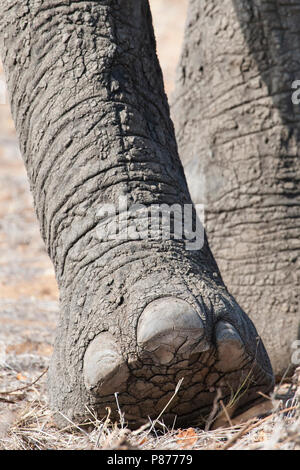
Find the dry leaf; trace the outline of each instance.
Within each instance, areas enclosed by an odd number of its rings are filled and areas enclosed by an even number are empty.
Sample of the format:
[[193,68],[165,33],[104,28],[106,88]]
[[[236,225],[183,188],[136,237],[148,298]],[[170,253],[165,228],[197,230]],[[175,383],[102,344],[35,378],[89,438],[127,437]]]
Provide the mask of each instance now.
[[18,373],[16,376],[17,380],[22,381],[27,381],[27,377],[23,375],[21,374],[23,373]]
[[177,436],[177,444],[181,446],[182,450],[183,449],[189,448],[195,445],[198,439],[198,437],[194,429],[193,428],[189,428],[185,430],[179,430]]
[[147,442],[148,440],[145,436],[144,439],[143,437],[139,443],[139,445],[141,445]]

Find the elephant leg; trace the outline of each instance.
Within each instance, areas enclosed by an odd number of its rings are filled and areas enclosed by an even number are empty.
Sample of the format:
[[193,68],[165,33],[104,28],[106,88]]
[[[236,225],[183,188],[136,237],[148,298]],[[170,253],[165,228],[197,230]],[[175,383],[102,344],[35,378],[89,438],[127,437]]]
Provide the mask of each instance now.
[[[88,418],[88,408],[93,408],[101,418],[106,415],[106,407],[111,407],[111,417],[119,418],[114,394],[118,393],[119,404],[131,426],[136,426],[158,415],[171,399],[178,383],[180,387],[164,415],[165,422],[172,422],[177,415],[177,423],[201,424],[207,418],[219,388],[225,403],[234,399],[242,408],[258,397],[257,391],[269,392],[273,385],[272,369],[266,352],[253,324],[226,290],[204,234],[201,229],[194,245],[185,224],[198,222],[179,158],[160,68],[157,59],[149,5],[146,0],[120,0],[65,3],[61,0],[34,1],[6,0],[0,14],[1,53],[9,88],[12,112],[29,178],[43,238],[54,265],[60,292],[61,312],[49,375],[49,398],[58,422],[64,424],[65,417],[81,422]],[[191,208],[191,217],[177,218]]]
[[190,0],[188,18],[172,110],[180,155],[194,203],[205,205],[205,224],[210,244],[226,285],[241,306],[253,321],[267,348],[275,374],[278,378],[293,370],[292,357],[293,347],[299,336],[299,315],[300,261],[299,254],[300,219],[299,90],[300,12],[298,2],[284,2],[252,0]]

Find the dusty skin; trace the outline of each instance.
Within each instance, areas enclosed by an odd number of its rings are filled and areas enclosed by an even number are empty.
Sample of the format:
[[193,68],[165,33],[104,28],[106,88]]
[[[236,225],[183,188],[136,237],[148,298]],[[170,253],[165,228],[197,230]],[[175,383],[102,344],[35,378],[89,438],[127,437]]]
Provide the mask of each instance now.
[[205,224],[211,248],[222,274],[225,284],[254,323],[265,344],[276,376],[281,378],[291,364],[293,346],[299,335],[300,312],[299,297],[300,287],[299,226],[300,208],[299,105],[292,102],[292,83],[299,78],[299,27],[300,16],[298,2],[258,2],[251,0],[191,0],[189,9],[186,32],[171,109],[175,125],[179,149],[193,202],[205,204]]

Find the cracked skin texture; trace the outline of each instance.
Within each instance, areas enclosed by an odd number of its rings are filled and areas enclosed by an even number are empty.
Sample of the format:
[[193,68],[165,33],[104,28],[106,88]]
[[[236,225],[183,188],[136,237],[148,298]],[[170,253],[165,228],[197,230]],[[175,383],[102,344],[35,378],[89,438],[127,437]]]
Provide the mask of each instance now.
[[68,2],[55,0],[33,1],[5,0],[0,16],[0,48],[9,90],[12,113],[29,179],[43,239],[54,266],[60,292],[60,318],[48,380],[50,403],[59,424],[64,425],[65,417],[81,422],[88,417],[87,407],[94,409],[102,418],[108,405],[112,409],[112,417],[118,418],[114,393],[118,392],[121,409],[132,427],[156,417],[169,400],[179,380],[183,378],[182,385],[164,416],[165,422],[172,422],[177,415],[177,424],[200,424],[209,413],[219,388],[225,402],[238,395],[240,408],[257,398],[257,390],[268,393],[274,384],[272,370],[267,354],[254,326],[226,289],[205,237],[201,250],[187,250],[183,240],[137,239],[99,241],[97,212],[102,203],[117,204],[120,195],[127,195],[129,204],[143,203],[146,219],[149,206],[153,204],[192,204],[179,157],[161,73],[156,55],[150,10],[146,0]]
[[205,206],[205,225],[211,247],[227,287],[252,320],[264,341],[275,373],[278,378],[294,369],[291,360],[294,342],[299,338],[299,298],[300,287],[299,226],[300,209],[299,106],[292,103],[293,81],[299,79],[300,21],[299,1],[285,2],[250,0],[190,0],[183,49],[178,70],[176,89],[172,99],[172,111],[179,151],[193,201]]

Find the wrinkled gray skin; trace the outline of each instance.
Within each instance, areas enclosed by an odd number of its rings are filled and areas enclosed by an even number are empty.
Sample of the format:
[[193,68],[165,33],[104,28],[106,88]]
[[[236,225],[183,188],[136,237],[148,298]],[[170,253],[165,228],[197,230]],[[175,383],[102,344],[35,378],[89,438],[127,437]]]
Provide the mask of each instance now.
[[258,391],[270,392],[273,385],[273,374],[267,354],[252,323],[225,288],[206,240],[202,249],[197,251],[187,250],[182,240],[151,239],[99,241],[97,212],[103,202],[118,203],[119,195],[127,195],[130,203],[144,203],[146,218],[150,204],[190,204],[191,200],[178,154],[160,69],[156,55],[150,10],[146,0],[77,1],[51,0],[5,0],[1,10],[0,34],[1,54],[8,84],[12,111],[44,241],[54,265],[60,292],[61,313],[49,376],[49,398],[59,424],[65,423],[62,415],[80,422],[89,416],[87,408],[94,409],[100,417],[105,416],[107,405],[112,409],[111,419],[118,419],[114,393],[118,392],[119,404],[131,426],[137,426],[160,413],[171,397],[179,380],[184,378],[178,393],[164,414],[164,421],[172,423],[177,414],[177,424],[201,424],[209,414],[218,389],[226,403],[234,397],[234,407],[245,407],[259,396]]
[[300,308],[300,262],[299,251],[300,225],[300,173],[299,136],[300,108],[292,103],[292,82],[300,77],[300,14],[299,1],[231,0],[190,0],[184,44],[172,110],[179,150],[193,201],[205,205],[205,224],[211,247],[221,271],[225,284],[254,322],[267,348],[275,374],[282,375],[291,364],[293,345],[299,334]]

